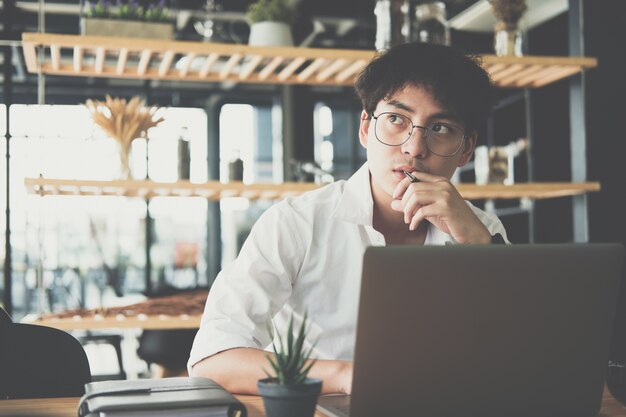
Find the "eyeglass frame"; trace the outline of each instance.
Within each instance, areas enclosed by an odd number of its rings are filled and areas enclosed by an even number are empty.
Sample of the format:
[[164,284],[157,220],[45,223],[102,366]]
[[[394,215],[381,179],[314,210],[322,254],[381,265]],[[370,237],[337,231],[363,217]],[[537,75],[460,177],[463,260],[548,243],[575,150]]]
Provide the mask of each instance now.
[[[442,157],[451,157],[457,155],[463,146],[464,141],[470,137],[466,132],[458,126],[449,123],[435,122],[430,124],[441,124],[453,127],[463,132],[460,144],[456,151],[452,154],[444,155],[439,154],[431,150],[428,141],[429,126],[422,126],[413,124],[412,120],[406,116],[395,112],[382,112],[376,115],[373,112],[370,117],[375,120],[374,131],[376,139],[383,145],[394,147],[401,146],[410,140],[413,135],[415,128],[424,129],[424,139],[428,150],[435,155]],[[378,137],[376,127],[378,118],[385,114],[390,114],[397,115],[406,119],[411,123],[411,130],[406,139],[399,144],[393,145],[394,144],[389,144],[383,141]]]

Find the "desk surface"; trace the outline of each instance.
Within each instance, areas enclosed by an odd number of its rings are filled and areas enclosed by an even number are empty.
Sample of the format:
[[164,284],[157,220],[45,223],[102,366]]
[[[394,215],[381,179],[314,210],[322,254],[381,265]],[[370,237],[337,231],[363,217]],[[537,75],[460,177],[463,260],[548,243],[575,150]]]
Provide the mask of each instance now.
[[[0,400],[0,416],[5,417],[75,417],[77,408],[78,398],[55,398],[51,399],[9,400]],[[600,414],[596,417],[626,417],[626,409],[619,403],[605,390]],[[265,415],[261,397],[255,396],[237,396],[237,398],[245,404],[248,411],[248,417],[264,417]],[[324,417],[324,413],[316,412],[315,417]]]
[[51,327],[66,331],[79,330],[113,329],[118,328],[159,329],[198,329],[200,324],[201,314],[189,315],[185,314],[179,315],[151,315],[141,314],[134,316],[127,316],[120,314],[112,316],[105,316],[98,314],[84,317],[80,316],[57,318],[48,318],[26,317],[21,323],[33,324]]
[[[39,399],[17,400],[0,400],[0,417],[76,417],[77,411],[78,398],[59,398]],[[248,412],[248,417],[265,417],[262,398],[258,396],[239,396],[238,394],[237,398],[245,404]],[[317,411],[314,417],[324,417],[325,415]],[[615,416],[626,417],[626,412],[622,415],[615,414]]]

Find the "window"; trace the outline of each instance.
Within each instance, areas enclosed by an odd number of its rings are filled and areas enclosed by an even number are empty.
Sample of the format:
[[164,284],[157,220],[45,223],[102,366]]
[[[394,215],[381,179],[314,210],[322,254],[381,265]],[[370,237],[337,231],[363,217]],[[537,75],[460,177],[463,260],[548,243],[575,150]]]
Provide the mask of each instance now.
[[[111,303],[132,302],[145,287],[146,202],[138,198],[83,196],[41,196],[26,194],[24,178],[41,176],[53,178],[111,180],[119,176],[119,160],[115,141],[109,138],[92,122],[88,111],[84,106],[32,105],[13,105],[10,110],[11,124],[11,217],[13,268],[13,302],[16,319],[26,313],[82,307],[90,308]],[[154,244],[151,248],[153,285],[165,284],[185,287],[205,284],[203,255],[206,239],[206,201],[201,198],[153,198],[148,207],[153,219]],[[189,132],[191,152],[191,180],[201,182],[207,180],[207,119],[203,109],[167,108],[164,113],[165,122],[151,130],[147,148],[148,160],[146,165],[146,140],[136,140],[133,145],[132,164],[135,178],[145,178],[147,166],[151,179],[158,181],[175,181],[177,177],[177,139],[184,125]],[[182,275],[177,273],[178,264],[187,268]],[[192,270],[193,279],[186,273]],[[176,263],[181,256],[185,261]],[[119,301],[120,295],[128,299]]]

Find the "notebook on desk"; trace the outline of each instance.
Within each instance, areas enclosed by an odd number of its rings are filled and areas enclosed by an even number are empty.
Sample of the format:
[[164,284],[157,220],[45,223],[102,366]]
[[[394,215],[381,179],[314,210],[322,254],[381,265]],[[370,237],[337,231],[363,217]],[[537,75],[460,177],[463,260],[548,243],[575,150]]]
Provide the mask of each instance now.
[[360,417],[400,416],[423,417],[503,416],[516,417],[595,416],[600,407],[623,261],[623,246],[616,244],[560,244],[548,245],[429,246],[425,247],[397,246],[368,248],[364,256],[351,397],[321,397],[318,406],[326,415]]

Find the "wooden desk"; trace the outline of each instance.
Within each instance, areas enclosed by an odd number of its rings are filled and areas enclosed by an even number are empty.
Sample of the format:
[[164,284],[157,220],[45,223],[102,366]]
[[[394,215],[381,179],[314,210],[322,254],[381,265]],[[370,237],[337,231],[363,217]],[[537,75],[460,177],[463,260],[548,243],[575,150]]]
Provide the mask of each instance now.
[[138,329],[198,329],[200,324],[201,314],[193,315],[184,314],[175,316],[171,315],[151,315],[141,314],[134,316],[125,316],[120,314],[113,316],[104,316],[96,313],[96,315],[85,317],[78,316],[66,318],[50,318],[40,319],[33,316],[29,316],[25,317],[22,323],[39,325],[51,327],[66,331],[81,330],[112,329],[123,329],[127,328]]
[[[28,400],[0,400],[0,417],[76,417],[77,413],[78,398],[73,397],[71,398],[30,399]],[[239,396],[238,394],[237,398],[245,404],[248,412],[248,417],[265,417],[262,398],[258,396]],[[314,417],[324,417],[325,415],[317,411]],[[626,417],[626,412],[622,415],[615,414],[615,416]]]
[[[5,417],[76,417],[78,398],[54,398],[52,399],[10,400],[0,400],[0,416]],[[619,403],[611,397],[609,393],[605,389],[601,410],[597,417],[626,417],[626,409]],[[245,404],[248,411],[248,417],[265,417],[261,396],[237,396],[237,398]],[[324,417],[325,415],[320,412],[316,412],[315,417]]]

